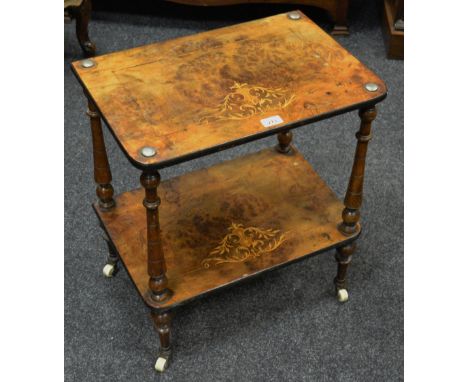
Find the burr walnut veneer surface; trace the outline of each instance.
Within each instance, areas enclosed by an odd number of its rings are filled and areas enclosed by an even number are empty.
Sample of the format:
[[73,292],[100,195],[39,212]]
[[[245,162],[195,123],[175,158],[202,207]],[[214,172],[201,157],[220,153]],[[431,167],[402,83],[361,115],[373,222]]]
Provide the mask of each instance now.
[[137,289],[149,305],[161,308],[175,306],[206,293],[259,273],[288,263],[310,254],[315,254],[355,239],[359,232],[347,237],[336,228],[342,220],[341,215],[344,206],[294,147],[289,155],[282,154],[273,149],[268,149],[174,178],[163,181],[158,190],[162,202],[159,208],[162,241],[167,269],[168,286],[174,293],[171,299],[162,304],[156,304],[148,295],[146,212],[142,205],[144,194],[142,188],[116,196],[116,207],[108,211],[101,211],[96,203],[95,209]]
[[[160,168],[264,136],[347,111],[377,103],[386,96],[386,86],[380,79],[302,13],[297,12],[301,17],[297,20],[290,19],[287,13],[194,35],[100,56],[93,58],[96,64],[90,68],[83,68],[79,61],[72,64],[75,73],[130,160],[138,167],[150,166]],[[141,155],[140,151],[145,146],[153,146],[157,151],[155,156],[148,158]],[[368,92],[363,85],[370,82],[378,84],[378,91]],[[261,123],[265,118],[270,124]]]

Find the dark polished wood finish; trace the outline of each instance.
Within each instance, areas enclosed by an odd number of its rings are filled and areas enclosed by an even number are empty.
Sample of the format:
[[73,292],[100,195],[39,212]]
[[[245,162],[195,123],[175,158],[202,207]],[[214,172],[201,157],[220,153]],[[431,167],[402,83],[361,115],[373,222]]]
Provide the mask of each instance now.
[[377,114],[375,107],[367,109],[363,109],[358,112],[361,119],[361,125],[359,131],[355,134],[358,141],[356,148],[352,171],[344,201],[345,207],[342,214],[343,222],[339,228],[342,233],[346,235],[351,235],[359,231],[360,210],[359,209],[362,203],[363,189],[365,169],[365,165],[368,143],[371,138],[371,125]]
[[334,27],[331,34],[337,36],[348,36],[349,34],[348,24],[347,20],[349,0],[336,0],[335,3],[336,4],[333,10],[329,11],[330,14],[335,23]]
[[308,6],[312,6],[326,10],[334,23],[333,29],[331,33],[333,35],[349,35],[347,19],[348,9],[348,0],[257,0],[253,1],[249,0],[168,0],[168,1],[190,5],[201,6],[222,6],[247,3],[279,3],[300,4]]
[[113,198],[114,191],[111,183],[112,177],[104,141],[101,120],[97,109],[92,101],[88,101],[88,109],[87,113],[90,119],[92,135],[94,169],[94,179],[97,185],[96,191],[99,201],[100,209],[107,210],[115,206],[115,202]]
[[104,236],[103,237],[107,245],[108,250],[108,254],[106,264],[109,264],[114,265],[115,269],[114,274],[117,269],[117,265],[119,261],[119,258],[118,253],[115,247],[112,242],[109,238],[105,233],[105,228],[104,228],[101,223],[101,228],[102,228],[104,232]]
[[277,150],[282,153],[286,153],[290,152],[292,139],[293,137],[292,132],[285,132],[283,133],[279,133],[277,137],[278,141]]
[[[270,135],[348,111],[375,104],[387,96],[384,82],[299,11],[300,20],[291,20],[286,13],[229,27],[97,57],[92,68],[83,68],[78,61],[73,64],[73,69],[84,86],[92,96],[103,118],[134,165],[140,168],[161,168]],[[156,148],[158,154],[147,158],[141,155],[141,148],[149,143]],[[279,116],[283,122],[265,126],[260,121],[270,116]],[[364,87],[369,81],[379,85],[377,92],[368,92]]]
[[155,328],[159,336],[160,341],[160,345],[159,356],[165,358],[169,360],[171,355],[171,343],[170,339],[171,329],[171,323],[172,317],[170,312],[168,311],[159,312],[155,311],[151,311],[151,315],[154,323]]
[[343,289],[347,289],[347,271],[352,258],[352,254],[353,254],[356,248],[356,242],[352,242],[342,247],[338,247],[336,251],[335,258],[338,264],[337,275],[334,280],[336,290]]
[[96,48],[94,43],[90,39],[88,33],[88,27],[92,9],[91,0],[83,0],[83,2],[79,8],[76,14],[76,32],[78,40],[83,51],[87,56],[94,56],[96,52]]
[[[371,125],[377,114],[375,107],[359,110],[359,116],[361,120],[361,125],[359,130],[356,134],[357,144],[352,170],[347,190],[344,201],[345,207],[342,213],[343,222],[340,224],[339,229],[344,235],[353,235],[361,230],[359,223],[360,217],[360,208],[362,203],[365,168],[365,164],[368,144],[371,138]],[[337,290],[342,289],[347,289],[347,283],[346,274],[353,254],[356,248],[356,243],[354,242],[342,247],[337,248],[336,258],[338,265],[337,275],[334,281]]]
[[157,304],[159,304],[167,300],[171,297],[172,293],[168,288],[168,281],[166,275],[166,266],[162,244],[161,233],[159,221],[159,206],[161,202],[157,192],[158,185],[160,184],[160,174],[156,171],[151,172],[143,172],[140,178],[140,181],[145,190],[145,197],[142,203],[146,209],[147,245],[147,268],[149,277],[149,298]]
[[[94,56],[96,53],[96,48],[95,44],[91,41],[88,32],[88,27],[91,15],[92,7],[91,0],[83,0],[79,6],[71,6],[66,9],[66,15],[76,19],[76,35],[83,52],[85,56],[90,57]],[[74,5],[75,2],[70,2]],[[65,6],[67,3],[65,1]]]

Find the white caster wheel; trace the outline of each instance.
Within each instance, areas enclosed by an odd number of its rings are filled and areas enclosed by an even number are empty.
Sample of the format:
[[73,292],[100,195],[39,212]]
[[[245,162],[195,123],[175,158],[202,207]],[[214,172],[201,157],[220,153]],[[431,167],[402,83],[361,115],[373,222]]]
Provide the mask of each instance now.
[[158,358],[155,364],[155,370],[159,372],[163,372],[166,370],[167,366],[167,359],[162,357],[158,357]]
[[114,276],[115,270],[115,265],[111,264],[106,264],[103,269],[103,272],[104,276],[110,278]]
[[348,301],[349,295],[348,297],[348,293],[346,289],[339,289],[337,292],[337,298],[339,302],[344,302]]

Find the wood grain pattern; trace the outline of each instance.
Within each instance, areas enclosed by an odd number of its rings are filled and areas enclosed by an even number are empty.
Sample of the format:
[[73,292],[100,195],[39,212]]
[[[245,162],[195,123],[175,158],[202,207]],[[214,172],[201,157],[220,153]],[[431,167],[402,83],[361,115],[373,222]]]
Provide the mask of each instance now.
[[301,258],[307,255],[345,244],[355,239],[359,232],[347,237],[338,231],[344,206],[320,178],[293,146],[287,156],[272,149],[268,149],[208,168],[163,181],[158,188],[161,201],[159,216],[169,290],[173,291],[172,298],[158,305],[148,295],[147,250],[147,231],[145,210],[141,202],[144,196],[143,189],[127,192],[116,197],[116,207],[108,212],[102,212],[95,204],[95,209],[119,253],[121,259],[137,288],[147,304],[155,308],[168,308],[188,301],[200,295]]
[[[130,159],[136,166],[160,168],[264,136],[269,135],[310,122],[379,102],[386,96],[386,85],[372,72],[344,49],[331,37],[301,13],[301,20],[292,20],[283,14],[230,27],[97,57],[95,66],[87,69],[81,67],[79,62],[73,63],[73,69],[99,109],[104,119]],[[279,114],[284,123],[264,128],[259,120]],[[146,158],[140,154],[141,147],[149,145],[157,148],[157,156]],[[377,92],[367,92],[363,85],[372,81],[380,86]]]
[[76,34],[80,45],[82,49],[85,56],[89,57],[95,55],[96,51],[96,47],[94,43],[90,40],[88,33],[88,26],[91,15],[92,7],[91,0],[79,0],[75,1],[64,1],[64,6],[67,17],[67,13],[70,18],[76,18]]

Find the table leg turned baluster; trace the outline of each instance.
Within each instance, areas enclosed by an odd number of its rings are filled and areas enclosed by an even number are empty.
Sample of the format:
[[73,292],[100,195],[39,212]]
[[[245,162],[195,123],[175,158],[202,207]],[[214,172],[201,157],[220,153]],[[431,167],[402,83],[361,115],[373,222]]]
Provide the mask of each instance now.
[[148,273],[150,277],[149,282],[149,290],[150,296],[154,302],[159,303],[163,302],[170,298],[172,293],[168,288],[168,281],[165,274],[166,268],[162,245],[159,221],[159,213],[158,209],[160,204],[160,199],[157,193],[157,188],[160,182],[160,174],[156,171],[144,171],[140,177],[140,181],[145,190],[145,198],[142,204],[146,207],[147,225],[147,259]]
[[[99,208],[103,211],[108,211],[115,206],[115,202],[113,198],[114,189],[111,183],[112,177],[105,146],[102,128],[101,119],[96,107],[92,101],[88,99],[88,109],[87,114],[90,120],[92,136],[94,171],[94,179],[97,185],[96,192],[98,199]],[[115,273],[117,269],[118,256],[109,238],[106,238],[109,250],[106,264],[103,269],[103,274],[107,277],[112,277]]]
[[277,134],[278,141],[278,145],[276,147],[277,151],[281,153],[287,153],[291,150],[291,146],[292,138],[293,137],[292,132],[288,131],[289,132],[284,132]]
[[103,210],[107,210],[115,206],[115,202],[113,198],[114,191],[111,183],[112,177],[105,146],[101,122],[100,116],[97,109],[92,101],[88,101],[88,109],[87,113],[90,118],[92,134],[93,153],[94,165],[94,178],[97,185],[96,191],[99,201],[99,207]]
[[[359,222],[360,218],[360,209],[362,202],[362,198],[366,156],[368,143],[371,138],[371,125],[377,114],[375,107],[365,109],[360,109],[359,114],[361,121],[360,129],[356,135],[358,141],[355,154],[353,166],[344,202],[345,207],[342,213],[342,217],[343,221],[338,229],[345,235],[350,236],[358,232],[360,228]],[[337,249],[336,259],[338,264],[338,268],[337,275],[334,281],[337,293],[338,301],[345,302],[348,298],[346,275],[351,259],[357,245],[353,242]]]
[[[116,273],[118,269],[117,266],[118,266],[119,258],[118,253],[114,245],[106,233],[104,233],[104,239],[107,245],[108,249],[108,254],[106,264],[103,269],[103,274],[107,277],[113,277]],[[101,223],[101,227],[104,232],[105,232],[105,228]]]
[[80,45],[83,51],[86,56],[94,56],[96,52],[96,48],[94,43],[90,39],[88,33],[88,26],[91,14],[92,7],[91,0],[83,0],[82,4],[76,10],[76,34]]
[[170,333],[171,331],[171,313],[167,311],[161,312],[152,311],[151,313],[156,330],[158,333],[160,341],[160,348],[158,356],[155,365],[155,369],[160,372],[162,372],[166,370],[169,364],[171,353]]

